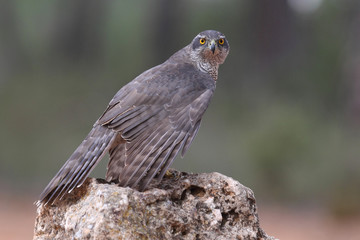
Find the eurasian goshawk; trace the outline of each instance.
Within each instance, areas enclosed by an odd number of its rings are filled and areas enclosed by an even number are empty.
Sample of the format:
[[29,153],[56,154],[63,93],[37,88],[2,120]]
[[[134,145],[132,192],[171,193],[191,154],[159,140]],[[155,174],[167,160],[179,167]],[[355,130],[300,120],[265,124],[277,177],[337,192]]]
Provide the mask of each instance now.
[[106,110],[95,123],[91,131],[47,186],[41,194],[38,204],[52,203],[83,183],[89,174],[108,151],[110,156],[105,180],[118,182],[120,186],[137,187],[143,191],[153,178],[161,179],[179,151],[184,155],[198,131],[202,116],[207,108],[214,91],[218,74],[218,68],[225,60],[229,52],[229,45],[224,35],[218,31],[208,30],[198,34],[191,43],[171,56],[167,61],[144,72],[119,90],[109,104]]

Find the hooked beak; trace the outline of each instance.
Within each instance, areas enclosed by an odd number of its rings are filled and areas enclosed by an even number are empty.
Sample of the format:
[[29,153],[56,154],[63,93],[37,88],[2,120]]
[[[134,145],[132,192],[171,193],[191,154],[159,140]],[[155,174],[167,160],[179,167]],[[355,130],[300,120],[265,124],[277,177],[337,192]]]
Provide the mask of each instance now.
[[209,43],[209,47],[213,54],[214,54],[216,46],[215,40],[211,40],[210,45]]

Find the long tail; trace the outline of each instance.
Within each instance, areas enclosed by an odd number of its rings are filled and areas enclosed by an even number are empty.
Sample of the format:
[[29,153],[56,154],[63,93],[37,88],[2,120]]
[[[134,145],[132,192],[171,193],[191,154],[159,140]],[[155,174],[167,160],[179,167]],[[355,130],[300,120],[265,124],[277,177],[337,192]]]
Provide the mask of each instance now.
[[82,185],[82,184],[90,173],[110,147],[116,136],[116,133],[112,130],[97,124],[90,132],[83,142],[79,146],[66,162],[40,195],[39,199],[36,203],[38,206],[42,204],[53,203],[58,199],[61,199],[66,193],[71,192],[74,188]]

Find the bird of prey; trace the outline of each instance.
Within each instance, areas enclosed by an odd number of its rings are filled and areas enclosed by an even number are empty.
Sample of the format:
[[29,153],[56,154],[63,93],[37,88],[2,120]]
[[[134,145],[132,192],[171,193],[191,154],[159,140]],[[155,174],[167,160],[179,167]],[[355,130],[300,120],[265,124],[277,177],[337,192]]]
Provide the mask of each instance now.
[[193,39],[191,43],[175,53],[163,63],[144,72],[120,89],[110,102],[105,111],[95,123],[87,136],[46,187],[39,197],[38,205],[52,203],[77,187],[81,186],[90,173],[108,151],[110,155],[110,160],[107,167],[106,180],[112,182],[117,182],[119,186],[137,188],[142,192],[154,177],[160,181],[178,153],[184,156],[199,129],[202,117],[208,106],[215,89],[219,65],[224,62],[229,52],[229,43],[223,34],[214,30],[208,30],[200,33]]

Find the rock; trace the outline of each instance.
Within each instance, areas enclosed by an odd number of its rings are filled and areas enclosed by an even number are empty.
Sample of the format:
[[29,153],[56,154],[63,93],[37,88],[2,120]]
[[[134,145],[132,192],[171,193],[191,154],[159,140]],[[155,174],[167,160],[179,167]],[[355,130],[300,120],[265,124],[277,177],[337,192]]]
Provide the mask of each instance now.
[[260,227],[253,191],[231,178],[218,173],[187,174],[171,170],[158,185],[154,183],[147,191],[142,192],[129,188],[123,188],[103,180],[88,178],[84,184],[53,205],[43,205],[38,207],[35,225],[34,239],[38,240],[51,239],[121,239],[127,240],[148,239],[166,239],[203,240],[214,239],[218,240],[239,239],[275,239],[268,236]]

